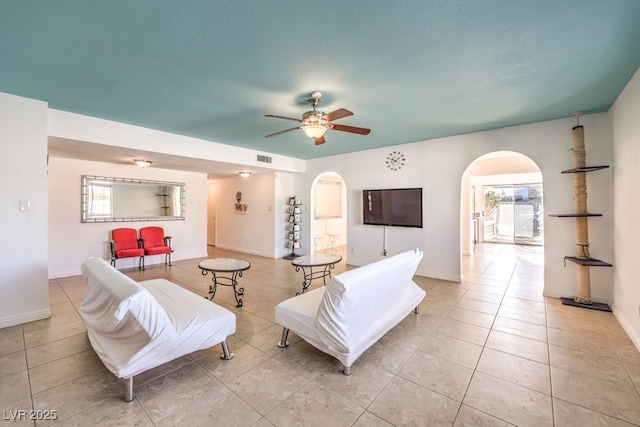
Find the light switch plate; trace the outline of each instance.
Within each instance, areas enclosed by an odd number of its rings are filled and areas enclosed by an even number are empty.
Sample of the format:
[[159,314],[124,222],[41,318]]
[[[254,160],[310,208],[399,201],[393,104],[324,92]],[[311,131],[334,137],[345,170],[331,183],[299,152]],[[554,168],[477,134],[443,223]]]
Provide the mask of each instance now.
[[26,212],[30,211],[30,201],[28,200],[19,200],[19,211],[22,212]]

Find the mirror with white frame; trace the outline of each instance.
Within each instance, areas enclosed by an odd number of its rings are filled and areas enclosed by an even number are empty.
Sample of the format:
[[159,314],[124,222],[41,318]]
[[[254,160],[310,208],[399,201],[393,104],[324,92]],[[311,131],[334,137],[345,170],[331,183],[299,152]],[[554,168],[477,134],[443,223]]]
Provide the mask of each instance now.
[[184,220],[186,212],[186,183],[94,176],[82,175],[81,198],[81,222],[113,222],[159,220]]

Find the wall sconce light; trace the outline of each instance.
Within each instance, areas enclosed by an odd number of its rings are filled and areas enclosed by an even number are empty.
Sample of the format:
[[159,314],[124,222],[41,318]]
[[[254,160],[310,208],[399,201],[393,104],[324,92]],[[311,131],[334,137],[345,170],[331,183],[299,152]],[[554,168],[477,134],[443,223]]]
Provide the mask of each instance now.
[[133,161],[140,167],[145,168],[149,167],[153,162],[151,161],[140,159],[134,159]]
[[251,172],[247,171],[240,171],[242,172],[238,172],[241,177],[246,178],[250,176],[251,174]]

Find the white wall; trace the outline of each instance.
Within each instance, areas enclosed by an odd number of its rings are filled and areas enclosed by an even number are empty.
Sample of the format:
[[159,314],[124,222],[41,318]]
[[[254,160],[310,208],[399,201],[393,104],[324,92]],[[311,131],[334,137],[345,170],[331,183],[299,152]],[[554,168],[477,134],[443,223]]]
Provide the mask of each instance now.
[[[284,171],[252,175],[251,179],[253,183],[261,182],[260,175],[267,177],[269,193],[260,193],[257,200],[270,200],[260,205],[264,208],[271,204],[276,216],[278,208],[273,206],[275,198],[281,190],[275,191],[273,187],[279,176],[287,192],[292,192],[293,186],[289,172],[304,172],[305,164],[303,160],[277,155],[269,155],[273,158],[270,164],[257,162],[256,151],[140,127],[57,110],[49,109],[46,117],[47,131],[49,136],[98,144],[129,148],[137,151],[158,153],[202,165],[202,159]],[[173,236],[174,260],[206,256],[207,226],[207,182],[204,174],[187,175],[195,178],[176,179],[184,175],[174,170],[162,170],[155,167],[147,168],[149,172],[127,165],[103,164],[99,167],[91,167],[89,172],[81,172],[82,165],[71,163],[76,168],[74,174],[88,174],[139,178],[138,173],[150,179],[187,182],[187,221],[180,225],[180,221],[171,221],[167,227]],[[234,222],[222,221],[218,218],[216,229],[227,233],[223,239],[216,238],[221,246],[273,257],[284,255],[284,242],[274,230],[278,221],[267,218],[268,222],[263,224],[252,222],[250,230],[246,227],[233,227],[239,221],[237,216]],[[51,277],[79,274],[79,266],[85,256],[107,256],[108,231],[116,226],[94,224],[94,229],[82,228],[95,231],[90,237],[81,237],[85,242],[79,248],[69,248],[70,255],[68,259],[57,253],[49,268]],[[50,235],[58,238],[58,223],[63,223],[66,230],[71,220],[79,219],[79,210],[67,211],[60,207],[50,220]],[[71,197],[79,197],[79,183],[61,170],[65,183],[54,190],[59,193],[72,192]],[[134,259],[118,260],[118,267],[134,267]],[[160,255],[146,259],[150,263],[160,262]],[[220,201],[217,205],[217,212],[226,212]],[[230,234],[231,230],[245,230],[239,234]],[[256,219],[256,210],[249,218]],[[130,224],[135,228],[144,223]],[[110,223],[125,226],[129,223]],[[216,199],[223,200],[218,192]],[[100,162],[88,162],[100,166]]]
[[[309,194],[313,178],[325,169],[335,171],[343,177],[348,189],[348,234],[349,250],[355,249],[356,253],[350,253],[349,262],[355,265],[363,265],[382,257],[383,233],[381,227],[362,225],[361,191],[367,188],[423,187],[424,229],[388,227],[387,249],[390,255],[416,247],[426,251],[418,270],[421,275],[457,281],[461,280],[461,245],[460,222],[461,180],[465,170],[478,157],[494,151],[509,150],[525,154],[540,167],[545,185],[545,212],[550,213],[564,213],[573,211],[572,190],[572,177],[559,172],[571,168],[571,130],[575,123],[575,118],[570,118],[433,140],[311,160],[307,164],[307,174],[296,179],[296,191],[301,194]],[[576,270],[571,266],[564,267],[563,257],[574,253],[574,223],[569,219],[545,218],[545,294],[553,297],[574,296],[576,291]],[[590,240],[592,244],[591,255],[609,262],[612,258],[612,246],[610,237],[611,215],[611,175],[609,169],[588,174],[589,211],[604,213],[603,217],[590,221]],[[585,141],[588,164],[612,164],[611,126],[608,113],[581,116],[581,122],[585,127]],[[592,274],[592,296],[597,301],[608,301],[611,295],[611,269],[594,270]],[[401,151],[407,158],[405,166],[399,171],[391,171],[385,167],[386,156],[393,150]]]
[[[363,225],[362,214],[362,189],[371,189],[410,187],[424,187],[424,169],[420,166],[406,167],[398,171],[391,171],[385,165],[386,156],[394,149],[399,149],[407,158],[407,163],[423,160],[424,144],[417,143],[383,149],[369,150],[343,155],[322,158],[308,161],[306,174],[296,178],[296,192],[310,198],[311,186],[318,175],[326,171],[336,172],[342,177],[347,191],[345,211],[347,219],[347,235],[349,263],[355,265],[362,265],[381,258],[384,244],[383,238],[384,226]],[[389,254],[394,254],[408,248],[423,247],[423,229],[396,227],[387,227],[388,235],[386,247]],[[302,224],[308,224],[311,216],[306,213]],[[313,244],[312,240],[304,244]],[[425,196],[425,203],[430,203]],[[304,249],[308,254],[310,249]]]
[[[271,173],[253,174],[247,178],[237,176],[216,180],[217,190],[216,202],[217,206],[217,247],[273,258],[278,256],[275,244],[277,240],[276,233],[282,228],[282,235],[284,235],[284,220],[281,228],[277,221],[277,213],[285,210],[285,203],[276,199],[275,183],[277,174]],[[238,213],[235,209],[237,191],[242,193],[242,203],[248,205],[247,212]]]
[[532,172],[539,172],[538,166],[529,158],[518,153],[510,152],[503,152],[505,157],[484,156],[475,160],[469,167],[467,171],[470,176],[491,175],[518,174]]
[[62,111],[53,109],[48,109],[48,135],[67,139],[134,149],[139,151],[160,153],[188,159],[192,162],[200,162],[206,160],[251,166],[258,166],[262,168],[292,172],[304,172],[305,165],[303,160],[279,155],[269,155],[272,159],[271,163],[258,162],[256,157],[257,151],[170,133]]
[[[109,243],[111,229],[123,227],[138,228],[150,225],[157,225],[163,227],[166,235],[172,236],[172,261],[206,256],[207,210],[207,174],[160,169],[152,167],[143,169],[134,165],[123,165],[50,157],[48,178],[49,184],[49,228],[48,237],[49,266],[48,270],[50,279],[81,274],[80,267],[83,261],[92,256],[110,260]],[[88,223],[80,223],[81,175],[89,175],[180,182],[186,183],[186,219],[177,221],[151,221]],[[126,258],[117,261],[117,268],[137,267],[137,258]],[[164,255],[145,256],[145,264],[149,265],[164,262]]]
[[[2,227],[2,243],[0,250],[0,328],[50,317],[47,271],[47,109],[46,103],[6,94],[0,93],[0,139],[2,146],[2,155],[0,159],[0,180],[3,184],[0,199],[0,215]],[[29,200],[30,211],[19,211],[19,200]]]
[[613,129],[614,148],[613,189],[613,206],[614,216],[612,237],[614,244],[613,277],[613,309],[614,313],[637,347],[640,348],[640,286],[638,286],[638,264],[640,236],[640,203],[638,199],[638,191],[640,180],[640,128],[638,124],[640,120],[640,69],[635,74],[617,100],[611,110]]

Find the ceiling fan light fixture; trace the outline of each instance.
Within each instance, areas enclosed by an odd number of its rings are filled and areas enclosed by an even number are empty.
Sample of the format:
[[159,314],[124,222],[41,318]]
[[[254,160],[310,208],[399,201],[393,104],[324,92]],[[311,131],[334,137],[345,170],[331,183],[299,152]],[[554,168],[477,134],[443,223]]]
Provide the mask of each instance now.
[[267,117],[289,120],[300,123],[301,125],[264,136],[268,138],[276,136],[301,129],[309,138],[313,139],[316,145],[320,145],[325,143],[324,135],[326,131],[330,129],[345,132],[363,135],[368,135],[371,129],[362,128],[353,126],[334,124],[333,121],[354,115],[351,111],[341,108],[326,114],[322,111],[318,110],[317,107],[320,103],[322,94],[318,91],[311,93],[311,97],[308,101],[312,107],[312,111],[304,112],[301,119],[276,115],[264,115]]
[[150,166],[153,162],[148,160],[140,159],[134,159],[135,164],[139,166],[139,167],[146,168]]
[[301,128],[308,137],[314,139],[318,138],[323,136],[327,129],[327,127],[326,126],[310,124],[309,125],[305,125],[301,126]]

